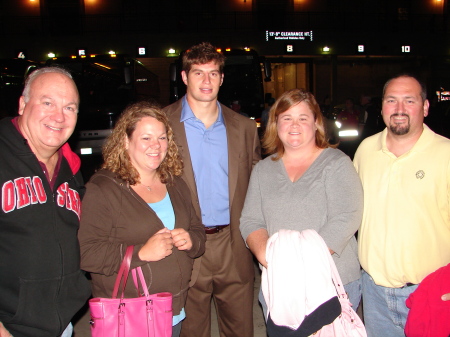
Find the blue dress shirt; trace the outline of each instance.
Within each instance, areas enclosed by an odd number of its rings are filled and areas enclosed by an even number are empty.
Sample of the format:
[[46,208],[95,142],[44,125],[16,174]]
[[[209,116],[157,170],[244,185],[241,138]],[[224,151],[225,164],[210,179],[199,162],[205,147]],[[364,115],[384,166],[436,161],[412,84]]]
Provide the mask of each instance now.
[[229,204],[228,173],[228,147],[226,129],[220,105],[221,104],[217,103],[219,112],[217,120],[207,129],[201,120],[196,117],[190,107],[185,96],[182,102],[181,122],[184,122],[187,140],[195,178],[201,211],[202,221],[205,226],[210,226],[225,225],[230,223]]

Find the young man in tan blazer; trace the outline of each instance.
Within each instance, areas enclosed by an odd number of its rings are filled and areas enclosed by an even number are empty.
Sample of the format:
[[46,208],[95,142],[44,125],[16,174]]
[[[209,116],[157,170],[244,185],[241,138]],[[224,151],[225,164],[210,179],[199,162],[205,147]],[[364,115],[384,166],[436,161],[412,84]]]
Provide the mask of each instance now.
[[207,238],[205,254],[195,261],[187,302],[185,307],[186,317],[182,324],[181,337],[209,337],[211,333],[211,299],[215,300],[221,336],[229,336],[249,337],[253,336],[253,297],[254,267],[251,253],[246,247],[239,230],[239,221],[252,168],[260,159],[260,145],[255,122],[235,112],[218,102],[218,92],[224,78],[223,71],[225,58],[210,43],[202,43],[193,47],[184,54],[182,76],[187,88],[186,96],[166,108],[184,163],[183,177],[190,187],[194,206],[205,227]]

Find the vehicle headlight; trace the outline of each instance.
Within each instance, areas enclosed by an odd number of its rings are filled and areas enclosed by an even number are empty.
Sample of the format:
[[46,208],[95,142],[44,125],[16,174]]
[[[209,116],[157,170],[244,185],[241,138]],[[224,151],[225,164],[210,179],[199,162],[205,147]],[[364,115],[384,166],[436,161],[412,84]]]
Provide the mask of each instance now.
[[339,136],[342,137],[347,137],[358,136],[358,130],[342,130],[344,131],[339,131]]

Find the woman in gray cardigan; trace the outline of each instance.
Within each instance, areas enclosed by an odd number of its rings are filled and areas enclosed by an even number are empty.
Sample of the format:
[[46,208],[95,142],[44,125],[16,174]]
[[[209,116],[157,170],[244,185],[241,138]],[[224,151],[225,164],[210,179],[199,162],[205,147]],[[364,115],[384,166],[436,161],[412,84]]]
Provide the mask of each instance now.
[[269,112],[269,119],[262,145],[270,156],[257,164],[253,169],[240,223],[240,229],[245,242],[263,267],[268,267],[265,256],[267,239],[281,229],[289,229],[301,231],[307,229],[314,229],[322,236],[332,255],[354,309],[358,307],[361,296],[360,282],[360,266],[358,261],[356,240],[354,235],[361,223],[363,207],[363,195],[361,183],[349,157],[339,150],[329,144],[325,136],[324,121],[319,106],[311,93],[298,89],[294,89],[284,93],[275,103]]

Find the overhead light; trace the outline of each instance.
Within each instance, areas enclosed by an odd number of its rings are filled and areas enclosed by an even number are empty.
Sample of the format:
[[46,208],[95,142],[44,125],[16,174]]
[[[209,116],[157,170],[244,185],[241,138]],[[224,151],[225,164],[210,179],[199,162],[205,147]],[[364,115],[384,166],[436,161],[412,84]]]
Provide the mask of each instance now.
[[80,154],[83,155],[88,155],[92,154],[93,150],[92,152],[92,148],[81,148],[80,150]]
[[169,48],[167,51],[167,57],[175,57],[179,56],[177,54],[177,50],[173,48]]
[[349,137],[358,136],[358,131],[356,130],[346,130],[342,131],[339,131],[339,136],[342,137]]
[[327,46],[326,46],[322,48],[322,51],[325,52],[329,52],[330,50],[331,49]]

